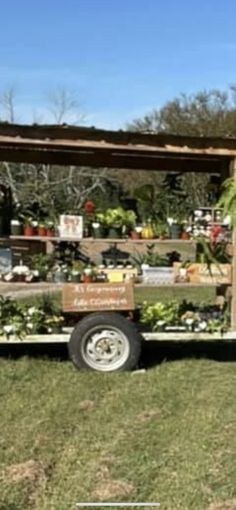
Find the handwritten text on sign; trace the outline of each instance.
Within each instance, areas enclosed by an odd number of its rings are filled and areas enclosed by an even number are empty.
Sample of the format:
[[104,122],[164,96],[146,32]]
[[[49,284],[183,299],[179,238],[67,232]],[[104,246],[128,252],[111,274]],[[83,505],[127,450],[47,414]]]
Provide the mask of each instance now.
[[70,312],[74,311],[81,312],[85,311],[128,310],[134,309],[134,301],[133,286],[131,282],[125,283],[114,283],[68,284],[63,285],[63,310]]

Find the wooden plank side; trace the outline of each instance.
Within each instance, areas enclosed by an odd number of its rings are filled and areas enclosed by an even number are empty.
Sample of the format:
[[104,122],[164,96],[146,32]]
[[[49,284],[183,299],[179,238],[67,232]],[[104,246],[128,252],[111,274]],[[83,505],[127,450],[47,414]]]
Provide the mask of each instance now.
[[81,312],[104,311],[119,311],[132,310],[135,308],[134,299],[134,291],[132,282],[126,282],[124,283],[98,283],[66,284],[63,286],[62,299],[63,311],[68,312]]
[[[235,226],[233,230],[232,243],[232,291],[231,310],[231,327],[232,329],[236,329],[236,229]],[[236,158],[234,158],[231,163],[231,175],[236,182]]]

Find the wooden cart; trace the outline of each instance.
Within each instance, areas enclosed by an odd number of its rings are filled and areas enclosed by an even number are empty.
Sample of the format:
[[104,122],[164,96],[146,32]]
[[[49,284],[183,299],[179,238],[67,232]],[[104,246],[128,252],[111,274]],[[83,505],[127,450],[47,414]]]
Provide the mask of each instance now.
[[[85,128],[49,126],[22,126],[1,124],[0,129],[0,160],[5,161],[39,163],[101,167],[119,168],[133,170],[146,170],[208,173],[221,175],[222,181],[231,174],[236,180],[236,139],[228,139],[145,134],[122,132],[114,132]],[[9,343],[55,343],[64,342],[68,343],[70,357],[77,367],[84,367],[107,372],[134,368],[137,364],[140,355],[142,339],[149,340],[196,340],[203,339],[218,340],[220,334],[192,333],[151,333],[138,331],[130,313],[134,308],[132,289],[130,285],[111,284],[103,289],[98,298],[99,284],[93,284],[95,295],[88,297],[91,289],[75,285],[71,287],[66,285],[64,293],[64,309],[75,312],[75,320],[82,316],[72,333],[67,331],[60,335],[30,336],[22,340],[10,337]],[[220,337],[222,341],[232,341],[236,339],[236,230],[234,230],[232,241],[232,281],[224,286],[231,303],[231,324],[230,331]],[[53,242],[66,240],[66,238],[53,239],[37,238],[37,242],[47,243],[48,248]],[[13,237],[11,241],[23,240],[34,243],[36,238]],[[146,241],[116,240],[116,242],[133,244]],[[95,246],[96,240],[78,240],[78,242],[89,243]],[[178,284],[174,284],[188,288],[199,284]],[[155,240],[158,245],[166,241]],[[6,339],[1,338],[0,342],[6,343]],[[184,244],[193,241],[179,241]],[[165,242],[171,243],[171,239]]]

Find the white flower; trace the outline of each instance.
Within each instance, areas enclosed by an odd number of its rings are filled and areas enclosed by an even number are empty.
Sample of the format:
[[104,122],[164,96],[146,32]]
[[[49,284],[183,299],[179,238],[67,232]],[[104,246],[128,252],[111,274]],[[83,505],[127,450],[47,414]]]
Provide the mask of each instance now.
[[231,221],[231,219],[230,215],[228,215],[224,218],[223,223],[226,227],[227,226],[230,225]]
[[201,331],[202,329],[202,331],[206,329],[207,327],[207,322],[205,321],[201,321],[198,326]]
[[141,265],[141,269],[144,270],[149,268],[150,267],[149,264],[144,264],[146,263],[142,264]]
[[167,219],[167,223],[171,226],[175,221],[173,218],[169,217]]
[[33,329],[33,324],[29,322],[27,322],[27,328],[29,329]]
[[188,326],[191,326],[193,324],[194,320],[190,318],[187,318],[189,319],[185,319],[187,320],[185,321]]
[[204,216],[203,215],[203,211],[199,210],[195,210],[194,212],[195,216],[200,217]]
[[3,328],[4,332],[7,334],[9,334],[13,332],[14,330],[14,329],[13,325],[5,325]]
[[28,315],[30,316],[34,315],[34,314],[37,310],[37,308],[35,307],[30,307],[28,310]]
[[163,320],[158,320],[157,323],[158,326],[163,326],[165,323],[165,321]]

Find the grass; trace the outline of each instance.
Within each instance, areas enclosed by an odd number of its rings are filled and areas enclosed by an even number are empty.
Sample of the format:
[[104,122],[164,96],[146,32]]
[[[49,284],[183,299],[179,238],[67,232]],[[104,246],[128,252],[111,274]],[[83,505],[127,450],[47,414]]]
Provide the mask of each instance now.
[[[235,457],[236,445],[235,424],[236,404],[235,393],[236,377],[235,362],[235,346],[220,345],[217,352],[216,345],[178,344],[147,344],[141,366],[150,367],[144,372],[105,375],[91,372],[76,371],[64,354],[60,359],[48,355],[49,347],[31,349],[21,346],[16,348],[19,358],[6,358],[6,348],[1,351],[0,371],[1,419],[0,450],[0,510],[64,510],[76,508],[76,502],[84,501],[143,502],[160,502],[162,510],[235,510],[234,506],[224,506],[224,502],[236,498],[236,470]],[[184,289],[178,289],[173,296],[172,289],[162,289],[160,298],[155,288],[148,294],[140,287],[135,301],[163,299],[190,299],[194,301],[212,301],[214,290],[193,289],[187,293]],[[61,298],[59,294],[54,297],[59,304]],[[223,502],[219,508],[217,502]]]
[[235,395],[236,373],[234,364],[204,359],[193,359],[165,362],[143,373],[107,375],[95,373],[77,372],[67,360],[62,361],[24,357],[17,360],[0,359],[0,380],[1,406],[4,411],[1,416],[0,455],[1,468],[0,489],[0,510],[64,510],[76,508],[75,503],[81,501],[160,501],[162,510],[207,510],[212,502],[225,501],[236,497],[236,476],[235,453],[236,446],[235,425],[236,404]]

